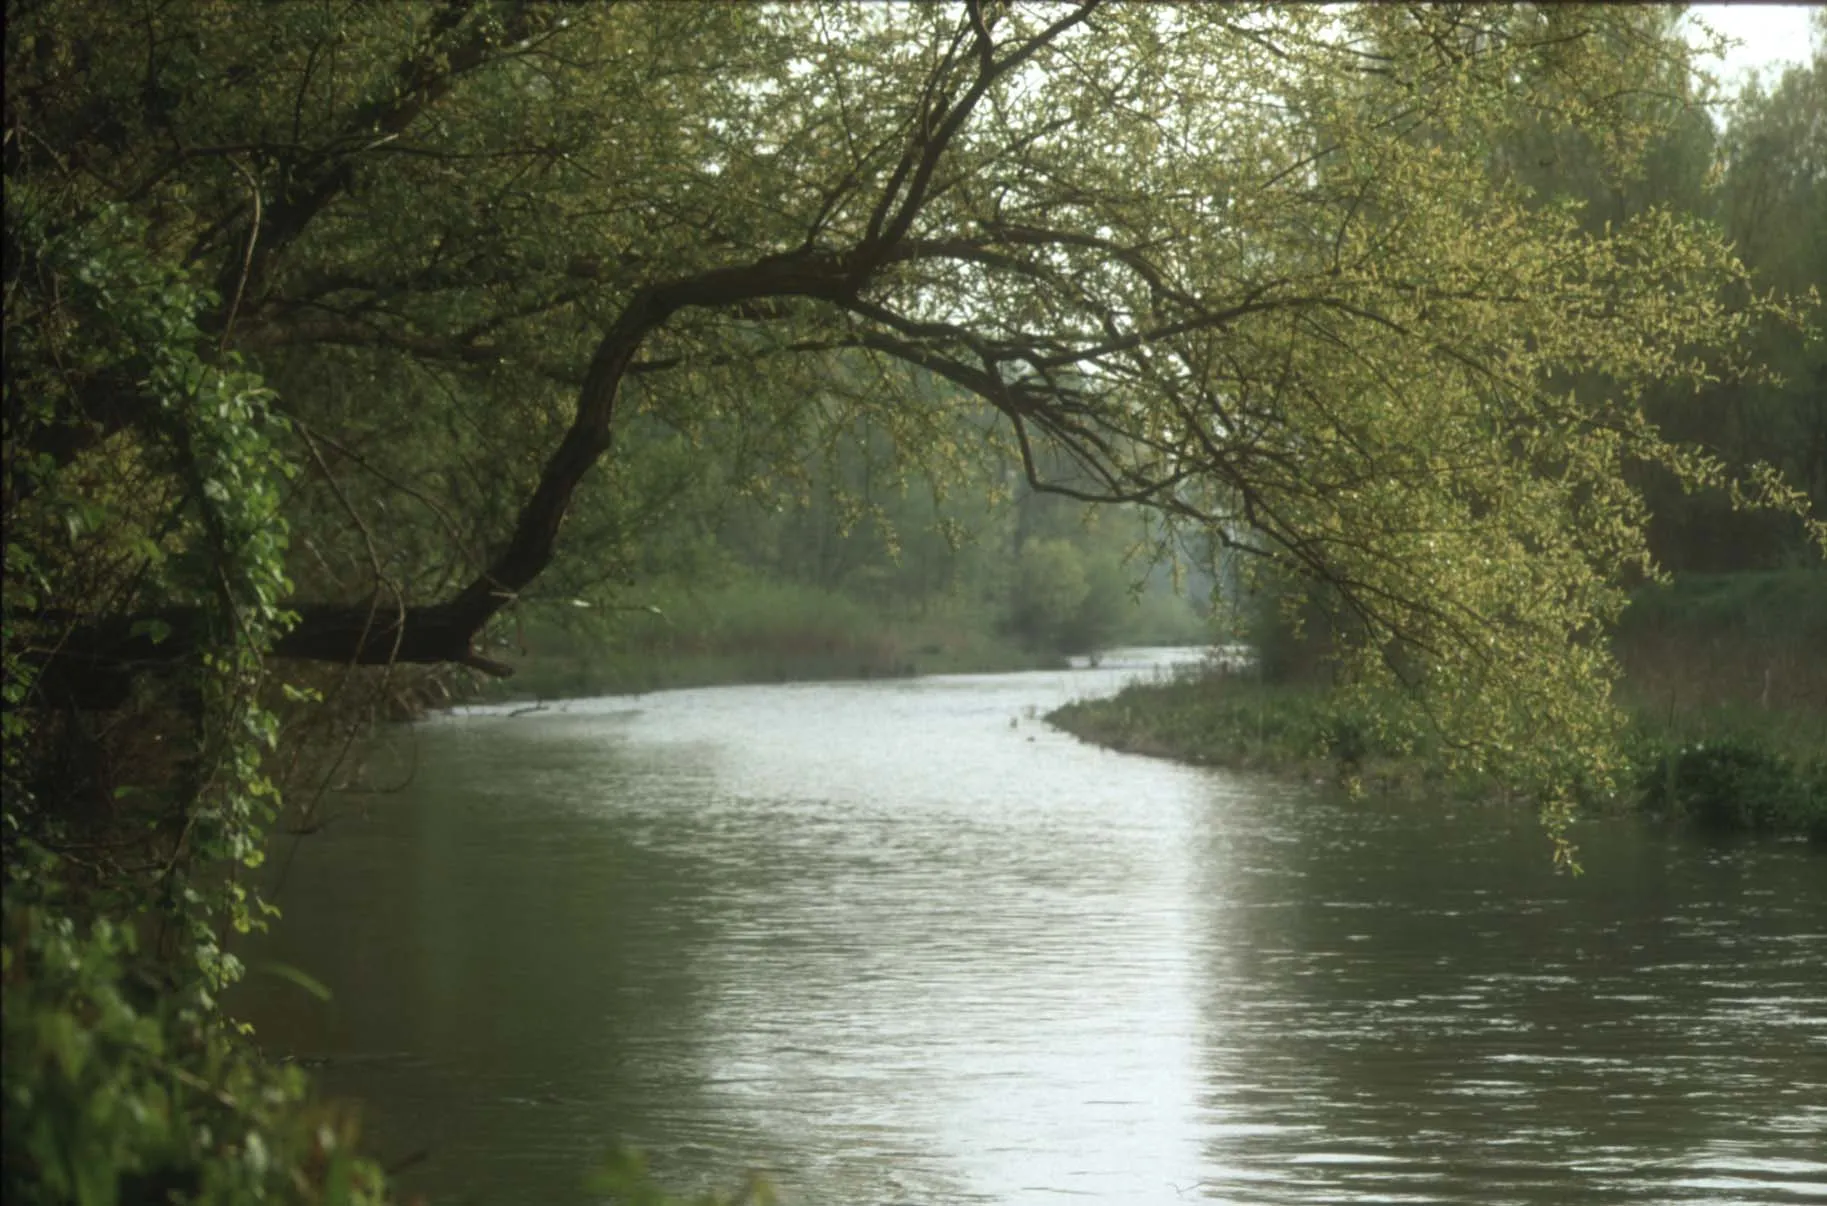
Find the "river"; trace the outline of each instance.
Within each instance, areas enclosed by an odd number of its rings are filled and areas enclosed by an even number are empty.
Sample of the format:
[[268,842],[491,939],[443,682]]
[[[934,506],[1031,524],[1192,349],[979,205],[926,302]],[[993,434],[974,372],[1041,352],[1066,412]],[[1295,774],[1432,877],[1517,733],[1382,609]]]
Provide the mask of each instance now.
[[[364,1132],[384,1162],[416,1158],[399,1183],[441,1205],[587,1202],[585,1171],[614,1139],[642,1145],[668,1184],[698,1190],[764,1169],[792,1203],[1786,1203],[1827,1200],[1827,857],[1797,843],[1705,843],[1627,820],[1581,824],[1584,876],[1558,875],[1532,815],[1489,807],[1351,802],[1304,786],[1102,751],[1049,728],[1036,717],[1071,698],[1106,693],[1171,656],[1155,651],[1068,672],[692,690],[439,716],[399,733],[373,773],[403,780],[394,790],[332,797],[326,830],[279,846],[264,873],[286,915],[246,956],[255,970],[230,1000],[270,1047],[319,1064],[326,1092],[364,1100]],[[333,990],[326,1005],[265,965],[301,968]]]

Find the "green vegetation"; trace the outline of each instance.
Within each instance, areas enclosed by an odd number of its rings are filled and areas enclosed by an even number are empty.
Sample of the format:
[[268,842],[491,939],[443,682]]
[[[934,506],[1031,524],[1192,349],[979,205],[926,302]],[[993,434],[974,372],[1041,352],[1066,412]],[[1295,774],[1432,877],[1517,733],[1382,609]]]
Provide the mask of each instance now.
[[[1623,765],[1612,661],[1599,639],[1656,556],[1687,570],[1810,565],[1827,539],[1821,345],[1808,326],[1822,269],[1821,67],[1742,98],[1724,136],[1666,10],[1599,6],[1438,7],[635,5],[44,0],[7,6],[4,478],[5,1199],[374,1201],[385,1192],[335,1124],[311,1125],[299,1081],[263,1067],[214,1000],[239,971],[226,940],[266,916],[246,884],[266,826],[372,717],[511,671],[503,653],[565,631],[587,663],[644,658],[653,682],[702,658],[877,658],[1047,656],[1117,638],[1128,588],[1190,571],[1193,590],[1278,589],[1328,620],[1342,695],[1326,702],[1326,749],[1361,760],[1435,730],[1446,776],[1483,776],[1542,802],[1551,826]],[[1662,778],[1676,807],[1764,764],[1680,756]]]
[[[4,658],[4,1124],[0,1190],[9,1202],[244,1202],[274,1195],[340,1202],[379,1201],[383,1179],[354,1151],[352,1126],[308,1104],[302,1077],[267,1065],[215,1001],[240,972],[228,936],[259,924],[260,907],[237,878],[261,862],[260,832],[279,804],[267,763],[278,725],[261,692],[265,653],[290,618],[281,610],[286,529],[279,500],[289,468],[277,449],[285,430],[259,380],[235,358],[199,354],[198,314],[207,297],[138,246],[146,229],[116,206],[70,226],[31,183],[7,181],[7,238],[64,291],[62,321],[16,323],[9,279]],[[175,636],[160,606],[182,603],[196,643],[165,681],[139,684],[131,701],[99,714],[79,692],[44,676],[45,617],[78,605],[108,563],[130,565],[148,612],[133,625],[154,643]],[[142,437],[107,463],[65,468],[16,445],[21,433],[58,428],[63,365],[133,365],[146,411]],[[137,491],[161,490],[162,512],[147,514]]]
[[[498,650],[515,675],[480,684],[483,699],[535,698],[723,683],[1012,670],[1064,664],[1064,657],[1120,644],[1191,644],[1206,638],[1205,608],[1192,600],[1210,592],[1210,578],[1195,572],[1177,588],[1166,568],[1149,564],[1150,527],[1133,509],[1094,506],[1037,491],[995,467],[965,468],[939,490],[915,488],[912,466],[893,449],[865,444],[814,451],[788,464],[796,489],[766,506],[736,505],[715,491],[680,494],[646,528],[656,550],[643,574],[600,606],[583,597],[523,610],[511,635]],[[972,434],[984,416],[968,411],[960,426]]]
[[1681,575],[1668,584],[1638,590],[1615,633],[1626,702],[1646,713],[1662,712],[1672,720],[1699,713],[1725,714],[1734,710],[1763,729],[1780,726],[1782,715],[1827,709],[1827,581],[1817,569],[1712,575]]
[[869,587],[900,568],[886,549],[864,549],[848,573],[817,581],[799,580],[780,565],[717,546],[718,569],[647,583],[605,618],[584,607],[543,623],[536,613],[518,628],[505,655],[515,674],[479,684],[481,699],[546,698],[728,683],[1011,671],[1064,665],[1066,656],[1116,645],[1201,643],[1208,629],[1198,609],[1158,573],[1132,584],[1128,542],[1111,524],[1084,523],[1084,508],[1030,495],[1025,511],[1056,514],[1072,526],[1059,536],[1031,537],[1011,568],[985,553],[985,545],[1005,542],[1011,517],[986,504],[982,535],[968,547],[942,548],[928,562],[944,558],[942,585],[922,594],[897,585],[889,594]]
[[1666,749],[1638,765],[1635,786],[1640,807],[1651,815],[1680,818],[1709,829],[1805,834],[1817,842],[1827,842],[1827,756],[1818,755],[1808,764],[1775,752],[1755,737],[1693,742]]
[[[1629,712],[1622,761],[1609,790],[1586,792],[1582,804],[1596,808],[1628,807],[1712,829],[1802,834],[1827,842],[1827,572],[1789,572],[1684,578],[1636,592],[1615,637],[1626,672],[1620,687]],[[1112,699],[1073,703],[1048,719],[1087,740],[1118,749],[1214,765],[1271,770],[1368,790],[1479,797],[1502,793],[1504,784],[1488,775],[1456,769],[1439,733],[1424,724],[1396,725],[1400,704],[1330,691],[1312,681],[1312,668],[1325,663],[1314,639],[1294,640],[1278,625],[1266,625],[1279,673],[1204,666],[1159,683],[1133,685]]]
[[1710,828],[1804,833],[1827,842],[1827,572],[1795,571],[1689,576],[1638,592],[1620,623],[1617,640],[1624,672],[1620,693],[1633,718],[1633,784],[1640,807],[1656,815],[1683,817]]
[[483,684],[482,699],[553,698],[729,683],[903,676],[911,674],[1019,670],[1059,664],[1058,654],[1033,653],[994,635],[988,620],[953,609],[918,618],[889,617],[847,596],[800,585],[759,580],[709,590],[652,592],[660,601],[614,625],[607,635],[593,625],[580,630],[529,626],[514,677]]
[[1340,709],[1328,692],[1313,686],[1263,684],[1251,672],[1204,667],[1183,669],[1160,681],[1132,684],[1112,698],[1074,702],[1048,715],[1047,720],[1086,740],[1118,750],[1211,765],[1294,774],[1318,781],[1368,782],[1381,789],[1395,789],[1426,764],[1398,740],[1385,743],[1366,740],[1365,713]]

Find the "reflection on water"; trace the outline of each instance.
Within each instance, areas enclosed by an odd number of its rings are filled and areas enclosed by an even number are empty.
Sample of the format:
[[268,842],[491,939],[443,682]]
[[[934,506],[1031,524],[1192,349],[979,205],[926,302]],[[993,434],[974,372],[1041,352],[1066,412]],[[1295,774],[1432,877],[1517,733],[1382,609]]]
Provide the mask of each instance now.
[[236,1002],[272,1047],[324,1059],[327,1088],[367,1100],[367,1130],[385,1159],[429,1152],[402,1180],[444,1202],[583,1202],[582,1171],[616,1137],[644,1145],[673,1185],[727,1184],[760,1167],[802,1202],[1409,1202],[1796,1202],[1827,1196],[1827,860],[1795,845],[1703,846],[1630,824],[1592,825],[1582,835],[1586,877],[1556,877],[1532,817],[1487,809],[1351,804],[1269,781],[1119,755],[1079,744],[1033,718],[1069,696],[1113,690],[1137,664],[1065,673],[703,690],[442,718],[415,730],[416,777],[402,794],[341,801],[349,816],[273,859],[287,918],[251,957],[308,969],[336,991],[327,1008],[278,977],[254,975]]

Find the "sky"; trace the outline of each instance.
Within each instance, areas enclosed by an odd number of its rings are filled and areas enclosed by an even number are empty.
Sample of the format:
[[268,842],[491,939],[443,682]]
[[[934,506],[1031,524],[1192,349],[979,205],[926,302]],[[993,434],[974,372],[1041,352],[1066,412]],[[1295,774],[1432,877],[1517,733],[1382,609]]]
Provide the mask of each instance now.
[[1782,69],[1786,65],[1804,63],[1810,52],[1810,15],[1816,6],[1805,4],[1695,4],[1691,10],[1719,32],[1742,41],[1745,45],[1732,49],[1718,73],[1730,92],[1738,72],[1754,67]]

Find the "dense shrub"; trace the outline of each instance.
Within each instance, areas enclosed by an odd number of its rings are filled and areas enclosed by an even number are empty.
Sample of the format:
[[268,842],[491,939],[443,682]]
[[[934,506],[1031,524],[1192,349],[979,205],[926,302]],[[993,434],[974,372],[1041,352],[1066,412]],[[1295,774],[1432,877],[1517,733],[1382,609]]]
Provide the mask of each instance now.
[[[291,465],[283,449],[289,433],[260,377],[204,339],[196,316],[214,300],[187,272],[147,251],[146,227],[117,207],[95,207],[7,179],[9,256],[32,268],[6,298],[5,584],[0,590],[0,700],[4,911],[1,1201],[12,1204],[376,1202],[381,1175],[353,1154],[350,1129],[308,1106],[298,1074],[263,1063],[215,999],[240,973],[228,936],[260,924],[261,904],[238,877],[260,863],[263,832],[279,801],[267,764],[278,732],[264,656],[291,619],[282,608],[287,527],[278,510]],[[62,679],[40,673],[71,633],[109,606],[121,605],[156,649],[173,637],[165,615],[193,617],[189,655],[165,657],[121,692],[89,661]],[[54,441],[83,413],[73,366],[106,366],[134,384],[135,424],[67,459],[21,455],[35,436]]]
[[[1179,758],[1198,763],[1260,768],[1335,778],[1348,786],[1442,791],[1474,797],[1490,794],[1495,786],[1486,774],[1449,771],[1424,729],[1405,729],[1391,719],[1394,711],[1308,687],[1264,684],[1204,667],[1169,681],[1132,685],[1113,698],[1070,703],[1048,719],[1080,737],[1120,749]],[[1635,806],[1652,815],[1716,830],[1806,835],[1827,843],[1827,756],[1796,756],[1750,730],[1701,740],[1675,740],[1657,723],[1640,716],[1625,736],[1625,792],[1620,798],[1613,784],[1589,784],[1579,793],[1583,807]]]
[[1827,840],[1827,762],[1805,766],[1746,739],[1728,738],[1708,743],[1696,743],[1665,750],[1642,766],[1638,783],[1642,808],[1655,815],[1682,818],[1710,829],[1803,832],[1818,840]]
[[379,1200],[379,1171],[356,1155],[352,1121],[306,1103],[305,1082],[296,1069],[269,1066],[216,1010],[211,995],[199,985],[174,983],[169,966],[146,951],[132,930],[103,918],[77,922],[48,868],[36,883],[18,875],[8,880],[5,899],[4,1118],[0,1195],[9,1204],[74,1202],[87,1206],[170,1201],[234,1204],[252,1201],[350,1203]]

